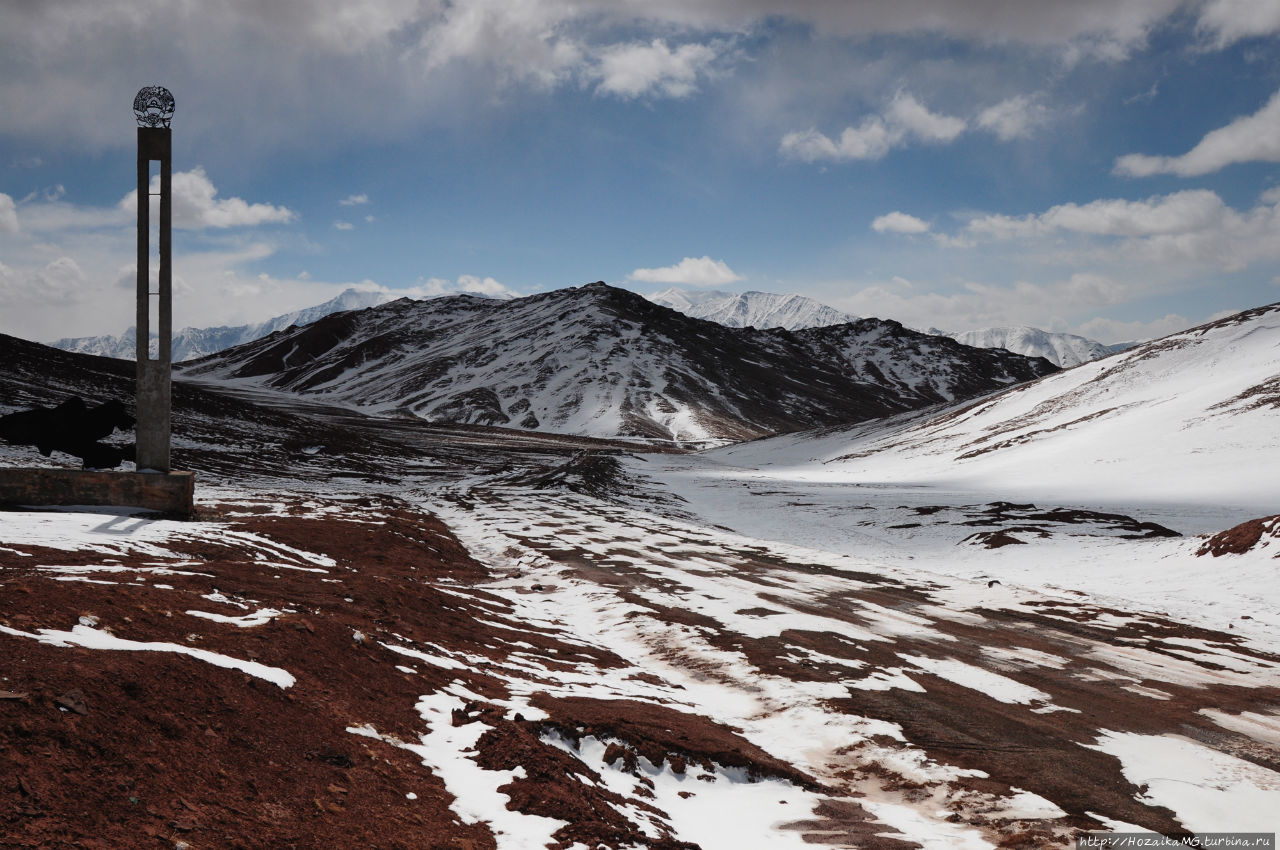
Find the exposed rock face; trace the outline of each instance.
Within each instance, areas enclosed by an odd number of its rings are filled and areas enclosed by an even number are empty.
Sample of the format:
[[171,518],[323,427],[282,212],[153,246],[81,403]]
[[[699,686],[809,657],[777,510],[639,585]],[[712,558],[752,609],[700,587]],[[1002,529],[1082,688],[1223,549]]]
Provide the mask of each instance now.
[[[1266,549],[1274,542],[1280,541],[1280,514],[1247,521],[1208,537],[1196,553],[1200,556],[1211,555],[1216,558],[1225,555],[1240,555],[1251,551]],[[1280,558],[1280,551],[1271,557]]]

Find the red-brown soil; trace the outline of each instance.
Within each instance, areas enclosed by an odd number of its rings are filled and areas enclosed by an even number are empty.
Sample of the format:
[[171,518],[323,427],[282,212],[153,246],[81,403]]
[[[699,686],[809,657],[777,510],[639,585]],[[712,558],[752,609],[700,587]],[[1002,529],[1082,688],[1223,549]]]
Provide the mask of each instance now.
[[[1247,521],[1231,528],[1210,536],[1198,550],[1197,555],[1211,555],[1216,558],[1228,554],[1243,554],[1253,549],[1265,537],[1280,538],[1280,514]],[[1280,549],[1274,557],[1280,558]]]

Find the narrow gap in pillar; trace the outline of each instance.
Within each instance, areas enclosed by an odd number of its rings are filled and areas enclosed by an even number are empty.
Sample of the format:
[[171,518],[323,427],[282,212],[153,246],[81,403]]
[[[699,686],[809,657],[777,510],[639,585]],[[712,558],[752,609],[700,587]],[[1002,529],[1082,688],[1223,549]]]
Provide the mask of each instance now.
[[148,267],[148,322],[150,334],[147,348],[149,360],[159,360],[159,290],[160,244],[159,234],[160,218],[160,182],[161,164],[160,160],[149,160],[148,194],[149,220],[148,247],[149,260]]
[[148,359],[154,361],[159,359],[159,338],[157,330],[159,326],[159,294],[151,291],[148,295],[148,306],[150,334],[148,345]]

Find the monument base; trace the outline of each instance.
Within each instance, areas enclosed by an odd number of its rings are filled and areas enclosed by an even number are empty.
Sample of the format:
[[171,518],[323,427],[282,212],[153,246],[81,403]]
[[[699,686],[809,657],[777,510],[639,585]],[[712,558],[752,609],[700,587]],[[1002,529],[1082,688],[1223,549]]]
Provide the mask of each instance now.
[[195,473],[188,471],[174,471],[167,473],[147,473],[46,468],[0,468],[0,504],[37,506],[74,505],[135,507],[185,516],[192,516],[193,508]]

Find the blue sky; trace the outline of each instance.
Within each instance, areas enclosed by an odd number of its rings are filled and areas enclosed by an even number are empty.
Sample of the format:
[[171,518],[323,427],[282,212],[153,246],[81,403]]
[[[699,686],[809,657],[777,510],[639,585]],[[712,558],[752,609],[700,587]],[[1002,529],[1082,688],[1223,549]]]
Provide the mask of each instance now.
[[0,331],[38,339],[121,331],[132,322],[133,95],[141,85],[160,83],[174,91],[176,324],[199,326],[250,321],[323,301],[348,286],[383,287],[418,295],[462,290],[525,294],[598,280],[647,292],[670,287],[799,292],[853,313],[954,330],[1025,323],[1113,342],[1161,334],[1280,297],[1280,3],[1275,0],[900,0],[854,4],[838,0],[606,0],[287,0],[206,4],[168,0],[22,0],[0,6]]

